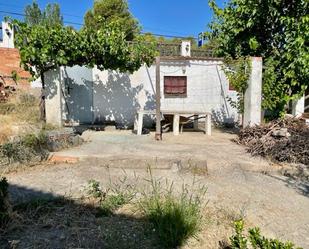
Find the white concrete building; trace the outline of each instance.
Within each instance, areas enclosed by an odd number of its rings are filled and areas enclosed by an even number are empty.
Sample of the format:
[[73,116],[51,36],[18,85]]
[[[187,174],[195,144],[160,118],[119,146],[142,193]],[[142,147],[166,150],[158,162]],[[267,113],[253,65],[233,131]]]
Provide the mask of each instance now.
[[[156,106],[155,99],[155,65],[150,67],[143,66],[136,72],[132,74],[124,74],[113,71],[101,71],[97,69],[89,69],[85,67],[61,68],[46,74],[47,89],[46,96],[46,117],[48,123],[62,125],[66,122],[85,124],[99,124],[114,120],[119,125],[128,127],[133,126],[135,116],[138,110],[154,110]],[[229,89],[229,84],[221,68],[222,60],[182,60],[180,61],[170,61],[161,62],[161,110],[194,111],[200,111],[211,112],[215,122],[229,122],[238,120],[237,110],[232,108],[226,97],[236,99],[236,92]]]
[[[156,104],[156,82],[156,64],[149,67],[143,66],[133,74],[121,73],[114,71],[101,71],[95,68],[91,69],[77,66],[69,68],[63,67],[45,73],[46,91],[46,121],[55,125],[74,124],[103,124],[112,122],[121,127],[133,127],[137,112],[141,110],[156,110]],[[191,48],[189,42],[183,42],[180,50],[181,55],[173,59],[166,57],[160,62],[160,83],[161,111],[184,112],[192,113],[196,112],[211,113],[213,123],[229,123],[239,121],[237,110],[230,105],[228,99],[237,100],[237,93],[231,87],[222,69],[223,61],[217,58],[203,57],[191,57]],[[258,124],[261,120],[261,88],[262,60],[256,57],[252,62],[252,73],[245,99],[246,111],[244,120],[246,125]],[[148,119],[151,123],[154,119]]]

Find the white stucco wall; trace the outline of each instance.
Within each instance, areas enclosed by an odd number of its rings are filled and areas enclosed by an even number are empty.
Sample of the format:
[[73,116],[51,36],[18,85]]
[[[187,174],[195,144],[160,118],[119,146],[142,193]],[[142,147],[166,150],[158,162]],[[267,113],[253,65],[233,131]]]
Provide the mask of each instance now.
[[[161,62],[160,70],[161,78],[161,110],[191,111],[204,111],[214,113],[214,121],[225,122],[236,121],[238,117],[237,111],[230,106],[227,100],[227,96],[236,99],[236,91],[228,91],[228,83],[220,67],[221,61],[186,61],[182,62]],[[117,122],[123,122],[127,125],[132,125],[134,121],[134,115],[138,109],[150,110],[155,108],[155,65],[149,67],[143,66],[138,71],[131,75],[105,71],[101,71],[97,69],[93,69],[94,87],[94,102],[95,112],[94,116],[96,121],[113,120]],[[181,98],[166,98],[164,95],[164,76],[187,76],[187,97]]]
[[61,99],[62,97],[60,88],[61,88],[62,79],[61,76],[61,69],[59,68],[60,69],[51,70],[47,72],[44,74],[45,86],[44,94],[45,96],[45,104],[46,118],[46,122],[52,124],[56,126],[62,126],[62,109]]
[[7,48],[14,48],[14,31],[11,27],[8,22],[3,22],[1,23],[2,27],[2,31],[1,29],[0,32],[2,32],[2,41],[0,41],[0,47]]
[[[112,71],[101,71],[95,68],[91,69],[76,66],[72,68],[62,69],[62,90],[65,102],[62,105],[62,119],[78,122],[82,120],[83,123],[87,123],[85,116],[84,110],[92,113],[88,117],[88,123],[102,123],[108,121],[114,121],[118,124],[128,127],[133,126],[136,112],[140,109],[149,110],[155,110],[155,64],[150,67],[143,66],[136,72],[132,74],[125,74]],[[199,111],[212,112],[214,122],[225,122],[236,121],[238,118],[237,111],[230,106],[227,100],[227,96],[236,99],[236,92],[228,90],[228,83],[220,66],[223,62],[216,60],[195,60],[197,61],[162,62],[160,67],[161,75],[161,110],[194,111]],[[166,98],[164,95],[164,76],[187,76],[187,97],[181,98]],[[85,93],[93,99],[83,97]],[[76,110],[75,105],[79,106]],[[73,110],[67,111],[68,108]]]
[[248,84],[248,87],[245,93],[244,100],[244,114],[243,125],[244,127],[249,126],[259,125],[261,123],[262,109],[261,111],[262,95],[262,70],[263,72],[262,58],[260,57],[251,57],[251,72]]

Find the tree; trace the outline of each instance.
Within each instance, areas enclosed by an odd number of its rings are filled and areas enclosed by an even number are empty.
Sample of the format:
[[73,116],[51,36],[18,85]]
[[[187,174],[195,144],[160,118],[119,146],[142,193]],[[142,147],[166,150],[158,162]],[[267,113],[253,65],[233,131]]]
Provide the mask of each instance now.
[[129,10],[128,4],[126,0],[95,0],[94,4],[92,9],[87,11],[84,18],[85,26],[86,28],[91,29],[97,30],[106,24],[117,21],[120,25],[123,32],[124,30],[126,40],[130,41],[134,39],[134,38],[140,31],[139,25],[137,20],[133,17]]
[[[156,54],[154,43],[146,42],[144,37],[140,36],[136,36],[132,42],[125,41],[126,35],[122,29],[122,24],[117,21],[102,25],[99,30],[95,32],[86,28],[79,31],[77,31],[70,27],[66,27],[59,24],[48,28],[44,24],[32,26],[14,19],[13,23],[16,32],[15,39],[15,45],[20,51],[21,63],[25,69],[31,73],[34,78],[41,77],[43,93],[45,88],[44,73],[50,70],[63,66],[72,66],[76,65],[92,67],[96,65],[101,70],[111,69],[123,72],[132,72],[138,70],[145,62],[148,66],[152,63]],[[42,103],[46,97],[42,94]],[[40,112],[46,113],[43,107]]]
[[31,26],[40,25],[46,25],[49,27],[57,25],[63,25],[63,18],[60,11],[60,6],[57,4],[47,4],[47,5],[43,11],[40,9],[36,1],[33,1],[32,4],[26,6],[25,11],[25,20],[24,18],[25,23],[26,23]]
[[210,25],[211,31],[208,36],[210,40],[215,41],[216,47],[216,52],[218,56],[230,56],[233,58],[238,58],[242,56],[263,56],[265,68],[263,75],[263,107],[272,111],[276,114],[283,113],[285,107],[289,101],[297,98],[304,93],[309,84],[309,72],[308,74],[309,63],[309,2],[305,0],[232,0],[222,9],[217,6],[213,0],[211,0],[210,5],[214,12],[215,19]]
[[44,24],[50,27],[50,26],[59,25],[63,25],[63,18],[60,11],[60,6],[57,4],[52,4],[48,3],[43,14],[43,20]]
[[34,2],[30,5],[27,5],[24,12],[25,12],[25,17],[24,21],[28,24],[32,26],[35,25],[41,24],[43,18],[43,14],[42,14],[41,10],[36,2],[37,1],[32,1]]

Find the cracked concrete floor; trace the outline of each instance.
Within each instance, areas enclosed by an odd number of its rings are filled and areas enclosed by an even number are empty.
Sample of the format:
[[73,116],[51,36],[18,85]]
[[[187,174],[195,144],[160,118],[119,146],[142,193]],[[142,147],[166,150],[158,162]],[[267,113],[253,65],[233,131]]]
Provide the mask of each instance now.
[[[197,132],[186,132],[176,137],[171,134],[164,134],[162,142],[154,141],[154,135],[137,136],[127,131],[93,132],[87,132],[82,136],[87,139],[86,143],[79,147],[55,153],[53,156],[78,158],[78,162],[74,164],[45,164],[6,175],[8,179],[13,186],[11,191],[15,200],[19,201],[32,197],[34,193],[50,195],[80,196],[83,188],[89,179],[96,179],[104,185],[109,180],[118,178],[125,173],[133,182],[137,174],[141,179],[147,176],[147,167],[151,167],[155,177],[167,178],[180,186],[184,183],[190,183],[193,178],[192,174],[182,170],[193,165],[197,165],[201,168],[207,168],[207,175],[197,176],[198,180],[208,187],[207,196],[209,202],[209,207],[216,210],[227,210],[227,212],[241,213],[250,225],[261,227],[263,233],[269,236],[292,241],[304,248],[309,248],[309,198],[302,192],[288,184],[286,179],[277,174],[278,167],[258,158],[253,158],[245,152],[245,148],[230,141],[235,135],[214,130],[213,136],[209,137]],[[213,223],[212,231],[206,230],[204,238],[207,242],[201,240],[202,246],[197,248],[217,248],[218,241],[208,242],[212,233],[212,240],[219,240],[221,235]]]

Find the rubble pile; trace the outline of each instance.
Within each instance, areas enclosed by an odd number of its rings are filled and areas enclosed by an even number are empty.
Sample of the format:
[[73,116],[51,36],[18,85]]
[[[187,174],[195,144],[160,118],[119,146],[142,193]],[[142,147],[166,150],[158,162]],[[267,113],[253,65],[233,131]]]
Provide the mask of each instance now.
[[235,141],[240,144],[244,145],[248,147],[248,152],[255,156],[261,156],[269,158],[274,161],[294,163],[300,163],[309,166],[309,126],[307,126],[303,120],[295,118],[285,118],[261,125],[252,127],[247,127],[240,131],[238,137]]

